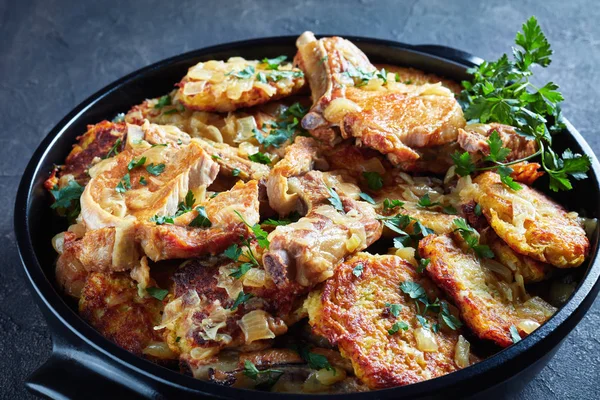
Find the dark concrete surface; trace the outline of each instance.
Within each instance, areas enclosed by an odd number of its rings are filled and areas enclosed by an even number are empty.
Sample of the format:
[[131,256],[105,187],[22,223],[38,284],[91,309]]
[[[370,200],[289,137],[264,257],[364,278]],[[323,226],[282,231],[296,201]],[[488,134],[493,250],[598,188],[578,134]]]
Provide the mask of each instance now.
[[[537,15],[556,52],[551,67],[538,73],[545,79],[552,79],[560,86],[566,98],[564,112],[598,153],[600,146],[596,128],[600,98],[597,83],[600,79],[600,10],[594,1],[402,1],[236,1],[174,2],[22,0],[16,3],[2,0],[0,6],[0,115],[2,129],[0,136],[0,235],[4,240],[0,248],[0,386],[0,397],[8,399],[29,398],[23,387],[24,379],[49,356],[51,341],[44,321],[27,288],[16,249],[12,223],[14,196],[21,174],[33,151],[44,136],[69,110],[92,93],[125,74],[159,60],[186,51],[224,42],[264,36],[298,34],[304,31],[358,35],[397,40],[414,44],[434,43],[460,48],[485,58],[495,58],[510,49],[515,33],[530,15]],[[567,339],[555,358],[523,391],[518,399],[599,399],[600,367],[600,301],[596,303],[586,317]]]

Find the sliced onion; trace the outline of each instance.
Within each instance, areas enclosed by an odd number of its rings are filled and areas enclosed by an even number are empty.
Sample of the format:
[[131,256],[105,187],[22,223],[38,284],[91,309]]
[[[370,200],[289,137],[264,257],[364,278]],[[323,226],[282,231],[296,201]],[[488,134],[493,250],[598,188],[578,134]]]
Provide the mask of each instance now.
[[455,347],[455,351],[454,360],[456,364],[459,368],[467,368],[470,364],[470,343],[460,334]]
[[523,320],[522,320],[518,323],[517,328],[523,331],[528,334],[530,334],[540,326],[541,325],[537,322],[532,320],[527,319]]
[[422,351],[431,352],[438,351],[438,345],[435,337],[432,331],[428,329],[422,328],[424,327],[420,327],[415,329],[413,333],[417,344],[417,348]]
[[269,314],[262,310],[253,310],[242,317],[238,324],[244,334],[246,344],[254,342],[252,341],[275,338],[275,334],[270,330],[268,318],[269,318]]
[[315,377],[322,385],[329,386],[334,384],[345,379],[346,377],[346,372],[340,368],[335,367],[329,370],[324,368],[319,370],[315,373]]

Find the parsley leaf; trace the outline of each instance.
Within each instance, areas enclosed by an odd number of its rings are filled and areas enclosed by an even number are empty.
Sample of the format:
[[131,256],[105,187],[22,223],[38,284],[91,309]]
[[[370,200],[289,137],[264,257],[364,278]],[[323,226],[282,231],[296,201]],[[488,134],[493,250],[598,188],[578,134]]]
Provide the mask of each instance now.
[[120,149],[122,143],[122,139],[120,138],[118,138],[113,145],[109,150],[107,154],[102,158],[105,159],[106,159],[119,154],[119,147]]
[[65,187],[59,189],[57,186],[50,191],[54,198],[55,198],[55,202],[51,206],[52,209],[62,208],[66,209],[69,208],[73,205],[79,206],[79,200],[84,190],[84,187],[78,184],[75,180],[70,180]]
[[408,294],[411,299],[419,299],[427,296],[424,288],[416,282],[412,281],[405,281],[400,284],[400,289],[403,293]]
[[139,180],[139,183],[144,186],[148,185],[147,184],[147,182],[144,176],[141,176]]
[[466,176],[472,173],[476,170],[475,164],[473,162],[469,153],[467,152],[462,153],[456,152],[451,156],[456,167],[455,172],[460,176]]
[[154,222],[158,225],[162,225],[166,223],[173,224],[174,222],[173,217],[171,216],[160,216],[156,215],[150,218],[151,223],[152,222]]
[[323,369],[336,372],[335,370],[331,365],[326,357],[323,355],[311,352],[307,348],[303,347],[304,348],[300,348],[299,353],[303,359],[307,362],[310,368],[318,370]]
[[420,197],[417,204],[418,206],[423,208],[432,207],[440,205],[440,203],[438,202],[431,202],[430,198],[429,193],[425,193],[421,198]]
[[373,205],[377,204],[376,203],[374,199],[369,195],[367,193],[361,192],[360,191],[359,196],[360,198],[364,200]]
[[455,330],[459,329],[462,325],[462,322],[455,317],[450,311],[447,302],[443,301],[439,303],[441,308],[440,315],[443,321],[450,329]]
[[363,176],[366,180],[369,188],[372,190],[376,191],[381,189],[383,185],[383,180],[381,175],[376,172],[363,172],[362,174]]
[[465,219],[461,218],[457,218],[453,221],[457,229],[456,229],[470,249],[472,249],[478,257],[483,258],[494,258],[494,254],[488,246],[479,244],[479,234],[467,223]]
[[404,203],[404,202],[401,201],[396,199],[391,200],[387,198],[385,198],[383,204],[383,209],[384,211],[391,210],[397,207],[403,207]]
[[474,214],[477,216],[481,216],[482,214],[482,210],[480,205],[478,204],[476,204],[474,208]]
[[392,335],[396,333],[400,330],[406,331],[409,329],[409,325],[406,322],[402,321],[396,321],[388,331],[388,335]]
[[402,309],[402,305],[398,304],[385,303],[385,306],[394,317],[398,317]]
[[247,66],[247,67],[239,71],[227,73],[226,76],[230,75],[235,77],[239,79],[247,79],[251,78],[254,74],[256,69],[252,66]]
[[142,157],[138,160],[132,159],[129,163],[127,168],[128,168],[129,171],[133,170],[133,169],[138,167],[143,166],[146,161],[146,157]]
[[205,207],[201,206],[195,208],[195,209],[198,213],[198,214],[189,224],[189,226],[194,227],[198,227],[202,228],[207,227],[211,227],[212,223],[209,219],[206,213]]
[[[535,140],[538,150],[535,154],[506,164],[501,164],[508,154],[507,149],[502,149],[498,135],[492,134],[488,141],[490,145],[490,155],[483,160],[506,166],[539,156],[542,167],[549,177],[549,188],[554,191],[573,189],[570,178],[584,179],[591,165],[591,159],[586,155],[572,155],[579,160],[569,166],[571,151],[567,149],[567,157],[558,155],[551,149],[552,135],[561,132],[565,126],[562,119],[560,103],[564,100],[556,84],[549,82],[539,88],[530,82],[533,75],[532,68],[535,64],[546,68],[551,62],[552,50],[535,17],[530,17],[522,27],[522,32],[517,33],[513,50],[514,61],[505,54],[493,62],[485,62],[467,71],[474,76],[472,80],[463,82],[464,89],[459,96],[459,101],[468,120],[482,123],[497,122],[515,127],[517,132]],[[474,171],[468,161],[470,157],[458,154],[453,157],[458,175],[464,176]],[[506,168],[501,175],[503,183],[516,191],[520,186],[508,175]]]
[[234,261],[238,261],[238,260],[242,253],[242,251],[239,247],[238,244],[232,244],[227,248],[223,254],[228,258]]
[[146,292],[151,296],[161,301],[168,295],[168,290],[155,287],[148,287],[147,289],[146,287]]
[[267,165],[271,163],[271,159],[266,155],[260,152],[256,153],[248,156],[249,160],[259,163]]
[[364,268],[364,266],[361,262],[354,267],[352,272],[356,277],[360,277],[362,275]]
[[259,224],[249,225],[245,220],[241,214],[236,210],[233,212],[235,212],[245,225],[251,229],[255,236],[258,243],[260,247],[268,249],[269,247],[268,233],[261,228]]
[[282,62],[284,62],[287,58],[287,56],[283,55],[280,56],[272,59],[270,59],[266,58],[262,59],[262,63],[267,64],[266,67],[267,70],[277,70]]
[[127,172],[118,184],[115,189],[118,193],[124,193],[128,190],[131,189],[130,174],[128,173]]
[[343,204],[339,196],[335,190],[335,189],[327,187],[327,189],[330,195],[332,196],[328,198],[328,199],[332,206],[338,211],[344,213],[344,209]]
[[426,269],[430,262],[430,259],[426,258],[421,258],[420,260],[419,258],[418,264],[416,270],[419,273],[423,273]]
[[427,319],[421,315],[416,315],[417,322],[418,321],[421,325],[422,327],[426,329],[430,329],[430,327],[429,323]]
[[254,295],[250,293],[246,294],[242,291],[240,291],[236,299],[229,309],[233,309],[232,310],[236,309],[239,305],[244,303],[251,299]]
[[253,264],[248,262],[244,263],[242,263],[238,268],[228,275],[235,278],[238,279],[245,275],[253,266]]
[[170,96],[169,95],[165,95],[165,96],[160,97],[157,103],[154,107],[156,109],[160,109],[164,107],[172,104],[172,101]]
[[239,176],[240,172],[241,172],[240,169],[236,168],[235,167],[232,171],[232,176],[236,177]]
[[166,167],[165,163],[157,164],[152,163],[147,166],[146,165],[146,170],[151,174],[155,176],[159,176],[162,172],[163,173]]
[[510,335],[513,342],[513,344],[517,343],[522,340],[520,335],[517,329],[514,325],[511,325],[509,329]]

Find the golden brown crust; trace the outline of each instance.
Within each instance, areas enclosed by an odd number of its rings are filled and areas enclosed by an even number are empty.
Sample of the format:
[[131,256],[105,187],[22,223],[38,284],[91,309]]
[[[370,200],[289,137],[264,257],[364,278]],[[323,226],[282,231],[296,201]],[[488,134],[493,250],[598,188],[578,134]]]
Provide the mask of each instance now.
[[[332,343],[338,345],[342,355],[352,361],[356,375],[372,389],[377,389],[414,383],[448,373],[457,369],[454,360],[454,348],[459,336],[457,332],[440,330],[435,336],[439,351],[423,352],[418,349],[413,333],[420,325],[416,318],[417,313],[415,302],[400,292],[399,283],[411,281],[419,283],[427,292],[431,301],[440,295],[430,280],[422,275],[417,273],[410,264],[396,256],[374,256],[364,253],[360,253],[336,267],[335,275],[324,284],[321,295],[317,294],[309,301],[309,321],[315,332],[325,337]],[[383,315],[387,303],[400,304],[402,309],[397,319]],[[390,335],[388,331],[396,321],[405,321],[410,329]],[[362,274],[358,277],[352,272],[360,263],[363,267]],[[437,322],[427,315],[427,321],[431,324]]]
[[[86,133],[78,137],[77,142],[65,160],[65,164],[53,172],[49,179],[44,183],[47,190],[53,189],[55,185],[59,185],[61,176],[72,175],[74,179],[81,185],[85,185],[89,180],[88,170],[92,163],[108,155],[114,156],[124,149],[124,137],[127,131],[125,123],[113,123],[106,120],[94,125],[88,125]],[[121,144],[116,143],[120,138]],[[114,151],[110,151],[114,146]]]
[[[213,112],[227,112],[258,105],[292,95],[301,90],[305,83],[303,73],[298,69],[284,69],[271,70],[263,63],[236,58],[226,62],[218,61],[210,61],[198,64],[190,68],[187,74],[179,84],[178,97],[185,107],[194,110]],[[266,82],[261,82],[258,73],[262,73],[265,78]],[[240,71],[248,70],[253,72],[243,76]]]
[[[522,302],[516,299],[516,293],[511,296],[513,300],[508,299],[495,284],[499,279],[489,270],[472,254],[465,254],[449,235],[429,235],[419,242],[419,252],[421,257],[430,260],[426,270],[427,274],[446,294],[460,310],[461,317],[473,332],[480,338],[493,341],[500,346],[507,347],[513,343],[510,332],[512,326],[517,327],[525,318],[521,316],[525,307]],[[550,316],[542,315],[526,315],[538,324],[543,323]],[[523,330],[519,329],[520,335],[527,335]]]
[[[479,203],[486,218],[496,233],[516,252],[529,256],[539,261],[548,263],[561,268],[576,267],[582,264],[589,251],[589,241],[584,231],[575,218],[568,215],[564,208],[536,190],[524,185],[520,191],[513,191],[501,183],[499,175],[493,172],[486,172],[473,179],[480,189],[476,191],[474,200]],[[523,227],[516,226],[515,221],[523,217]]]
[[140,297],[134,281],[125,274],[91,273],[88,278],[83,289],[79,304],[80,315],[104,336],[118,345],[137,355],[143,355],[142,350],[152,342],[162,342],[162,335],[153,328],[160,322],[163,307],[162,302],[150,296]]
[[440,82],[443,86],[448,88],[456,95],[460,94],[462,87],[459,83],[436,75],[427,73],[423,71],[412,68],[403,67],[387,64],[375,64],[376,68],[380,70],[383,69],[390,73],[397,74],[396,81],[404,83],[408,85],[415,85],[432,84]]

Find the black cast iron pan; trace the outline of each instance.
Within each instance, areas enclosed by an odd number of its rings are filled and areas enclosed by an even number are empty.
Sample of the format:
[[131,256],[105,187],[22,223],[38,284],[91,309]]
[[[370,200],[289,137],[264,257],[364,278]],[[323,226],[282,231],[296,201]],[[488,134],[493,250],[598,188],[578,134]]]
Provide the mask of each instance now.
[[[42,185],[53,165],[64,160],[77,136],[86,131],[86,125],[109,119],[148,98],[156,97],[168,92],[190,67],[200,61],[241,56],[252,60],[285,54],[292,58],[295,53],[295,36],[244,41],[216,46],[188,53],[159,62],[130,74],[94,94],[68,114],[46,137],[35,152],[23,175],[16,199],[14,223],[20,254],[32,291],[47,321],[53,337],[53,352],[49,360],[26,380],[26,387],[35,394],[52,399],[87,398],[202,398],[247,399],[260,397],[264,399],[293,399],[310,396],[267,393],[225,387],[197,380],[154,364],[127,352],[104,338],[78,316],[76,310],[60,293],[54,282],[55,253],[51,246],[51,237],[66,228],[65,222],[57,218],[49,207],[50,200]],[[597,259],[598,235],[596,230],[592,239],[591,254],[586,264],[578,269],[579,286],[565,305],[546,323],[525,339],[486,360],[462,370],[439,378],[408,386],[371,392],[328,396],[342,399],[418,399],[484,397],[489,399],[507,397],[521,388],[546,365],[564,339],[589,309],[599,290],[600,263]],[[354,37],[347,37],[361,48],[373,62],[381,62],[412,67],[459,81],[467,79],[466,68],[480,63],[481,59],[458,50],[434,45],[414,46],[391,41]],[[593,161],[589,179],[577,183],[575,189],[566,194],[553,195],[561,204],[588,217],[600,216],[600,165],[586,142],[571,124],[567,123],[567,131],[556,142],[557,147],[568,147],[591,156]]]

